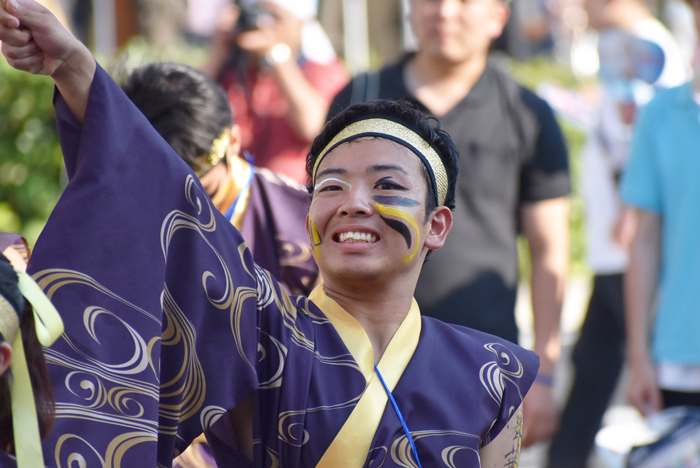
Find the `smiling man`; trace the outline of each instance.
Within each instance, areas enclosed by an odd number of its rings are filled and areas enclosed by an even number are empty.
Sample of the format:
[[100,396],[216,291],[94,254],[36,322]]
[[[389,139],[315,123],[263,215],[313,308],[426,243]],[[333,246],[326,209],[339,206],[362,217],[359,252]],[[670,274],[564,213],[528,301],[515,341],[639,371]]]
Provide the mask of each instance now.
[[527,240],[532,267],[531,282],[534,338],[533,349],[541,358],[540,376],[525,402],[525,445],[551,436],[557,421],[552,392],[552,377],[559,354],[559,322],[567,270],[568,246],[568,195],[570,188],[566,146],[550,107],[534,94],[517,83],[505,72],[487,60],[491,42],[499,37],[509,17],[510,3],[504,0],[410,0],[409,20],[417,40],[417,50],[376,72],[357,76],[335,97],[328,115],[332,117],[353,103],[374,99],[406,99],[428,114],[438,117],[445,130],[454,137],[463,171],[457,186],[457,201],[453,233],[425,266],[418,283],[415,296],[424,314],[447,322],[465,326],[518,343],[515,309],[518,275],[517,237],[521,232]]
[[412,294],[428,251],[442,247],[452,224],[458,158],[450,136],[407,104],[380,100],[351,107],[329,123],[313,143],[306,165],[313,199],[307,221],[309,240],[325,282],[307,298],[288,296],[270,274],[255,265],[237,230],[214,208],[193,173],[160,137],[79,42],[67,33],[49,12],[30,0],[10,0],[0,11],[0,40],[9,63],[20,69],[52,76],[57,86],[57,116],[70,181],[36,246],[30,269],[64,314],[66,333],[48,352],[57,401],[55,426],[45,450],[58,467],[75,462],[116,466],[170,466],[173,458],[204,430],[219,466],[350,467],[408,466],[517,467],[522,431],[522,400],[537,373],[537,356],[502,339],[421,316]]

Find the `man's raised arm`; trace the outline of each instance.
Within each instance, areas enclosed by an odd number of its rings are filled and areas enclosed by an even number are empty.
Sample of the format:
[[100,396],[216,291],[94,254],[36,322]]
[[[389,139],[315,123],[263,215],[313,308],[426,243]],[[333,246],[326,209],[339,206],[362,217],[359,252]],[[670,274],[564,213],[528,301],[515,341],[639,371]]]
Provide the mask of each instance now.
[[96,64],[89,50],[68,31],[49,10],[32,0],[0,0],[0,40],[2,44],[2,53],[12,67],[34,74],[51,76],[72,113],[78,121],[83,122],[91,85],[96,69]]

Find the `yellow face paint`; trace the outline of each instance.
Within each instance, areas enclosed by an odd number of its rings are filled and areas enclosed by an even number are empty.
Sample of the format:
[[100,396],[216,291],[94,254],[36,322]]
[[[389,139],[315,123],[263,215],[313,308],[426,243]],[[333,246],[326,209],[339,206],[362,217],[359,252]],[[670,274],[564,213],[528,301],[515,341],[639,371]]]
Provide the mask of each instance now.
[[414,248],[412,252],[409,256],[404,256],[403,262],[406,263],[412,260],[418,252],[420,244],[420,233],[415,219],[407,212],[399,208],[391,207],[387,207],[378,203],[375,203],[374,207],[380,215],[390,216],[404,220],[413,227],[416,233],[416,239]]
[[320,249],[321,239],[313,219],[310,219],[311,230],[312,236],[312,245],[316,259],[318,260],[320,255]]

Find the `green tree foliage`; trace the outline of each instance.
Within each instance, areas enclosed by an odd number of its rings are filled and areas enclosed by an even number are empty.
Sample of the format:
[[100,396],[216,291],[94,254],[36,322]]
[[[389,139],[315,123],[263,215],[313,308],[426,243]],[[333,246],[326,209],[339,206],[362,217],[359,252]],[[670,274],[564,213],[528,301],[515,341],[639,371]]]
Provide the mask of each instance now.
[[32,246],[62,192],[61,182],[62,158],[57,136],[52,98],[54,88],[50,77],[34,76],[14,70],[0,58],[0,230],[23,233]]

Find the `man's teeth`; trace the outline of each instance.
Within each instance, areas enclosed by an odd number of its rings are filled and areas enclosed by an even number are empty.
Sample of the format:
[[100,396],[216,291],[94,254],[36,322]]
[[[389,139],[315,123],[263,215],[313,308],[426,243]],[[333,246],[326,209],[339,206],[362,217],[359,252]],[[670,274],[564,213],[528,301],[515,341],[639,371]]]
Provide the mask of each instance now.
[[367,233],[355,232],[348,232],[339,234],[339,242],[359,242],[374,243],[377,239],[375,235]]

